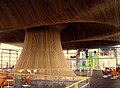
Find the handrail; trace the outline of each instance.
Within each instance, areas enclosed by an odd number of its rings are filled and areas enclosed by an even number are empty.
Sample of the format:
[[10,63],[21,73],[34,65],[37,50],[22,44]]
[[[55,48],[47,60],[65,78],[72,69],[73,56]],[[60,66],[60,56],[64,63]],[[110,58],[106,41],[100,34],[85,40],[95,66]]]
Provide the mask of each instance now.
[[64,88],[69,88],[74,86],[90,78],[88,77],[85,78],[72,84]]
[[72,78],[71,77],[75,78],[79,78],[84,79],[87,77],[85,76],[79,76],[73,75],[75,76],[67,75],[58,75],[46,74],[34,74],[22,73],[11,72],[7,74],[21,75],[32,76],[38,76],[43,77],[41,76],[46,77],[65,77],[70,78],[68,77]]

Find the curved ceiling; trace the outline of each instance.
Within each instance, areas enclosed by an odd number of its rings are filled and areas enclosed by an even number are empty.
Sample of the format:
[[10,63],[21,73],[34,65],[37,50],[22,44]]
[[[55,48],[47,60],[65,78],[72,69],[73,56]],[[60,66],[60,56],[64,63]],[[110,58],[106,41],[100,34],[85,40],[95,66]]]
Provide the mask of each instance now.
[[110,46],[120,44],[120,40],[119,38],[120,34],[120,30],[119,27],[114,26],[105,24],[93,23],[71,23],[70,25],[63,30],[61,32],[61,37],[63,48],[68,48],[66,49],[74,48],[72,49],[77,48],[94,48],[99,47]]
[[61,35],[62,44],[64,49],[77,48],[84,47],[96,47],[112,45],[119,44],[120,19],[120,0],[0,0],[0,42],[13,43],[20,43],[24,41],[24,37],[25,33],[24,30],[25,29],[32,27],[41,26],[50,26],[52,25],[56,27],[56,24],[59,25],[58,27],[62,28]]

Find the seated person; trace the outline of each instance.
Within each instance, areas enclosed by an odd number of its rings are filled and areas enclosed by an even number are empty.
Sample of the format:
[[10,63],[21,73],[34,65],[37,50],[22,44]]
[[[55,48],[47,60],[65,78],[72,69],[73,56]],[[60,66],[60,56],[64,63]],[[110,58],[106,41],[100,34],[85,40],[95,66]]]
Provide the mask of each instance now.
[[106,70],[102,70],[102,72],[104,75],[108,75],[108,72]]
[[116,71],[118,75],[120,72],[120,67],[116,67]]
[[105,70],[109,75],[111,70],[111,69],[107,67],[106,66]]

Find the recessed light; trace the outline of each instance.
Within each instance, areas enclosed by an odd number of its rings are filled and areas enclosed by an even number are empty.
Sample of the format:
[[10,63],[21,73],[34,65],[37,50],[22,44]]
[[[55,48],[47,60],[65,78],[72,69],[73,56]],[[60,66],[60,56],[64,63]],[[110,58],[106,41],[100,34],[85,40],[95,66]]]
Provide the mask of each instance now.
[[12,11],[11,15],[12,13],[12,16],[16,16],[15,15]]

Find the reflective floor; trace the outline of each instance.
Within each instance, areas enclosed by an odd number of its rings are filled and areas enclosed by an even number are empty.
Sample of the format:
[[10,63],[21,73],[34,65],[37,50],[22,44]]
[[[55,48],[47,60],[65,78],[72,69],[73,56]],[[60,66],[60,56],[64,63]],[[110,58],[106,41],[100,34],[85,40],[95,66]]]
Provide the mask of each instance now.
[[120,78],[115,80],[114,79],[106,78],[101,77],[103,76],[102,71],[98,70],[99,71],[93,71],[93,74],[90,80],[90,88],[120,88]]

